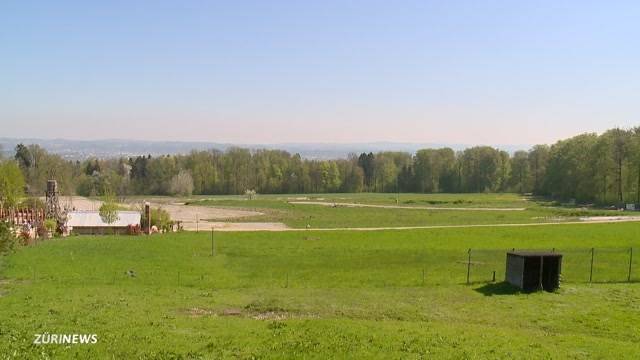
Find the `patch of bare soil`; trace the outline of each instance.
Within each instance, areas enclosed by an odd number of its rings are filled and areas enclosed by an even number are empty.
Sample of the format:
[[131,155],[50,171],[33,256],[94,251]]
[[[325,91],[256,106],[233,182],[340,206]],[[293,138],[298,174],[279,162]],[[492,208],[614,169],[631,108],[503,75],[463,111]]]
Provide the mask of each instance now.
[[232,209],[208,207],[209,206],[196,206],[181,204],[163,204],[151,203],[153,207],[160,207],[168,212],[173,220],[182,222],[184,230],[192,231],[199,230],[210,230],[214,223],[207,219],[225,220],[230,219],[235,219],[254,216],[263,215],[262,213],[254,211]]
[[231,308],[227,309],[224,309],[221,314],[223,316],[238,316],[242,315],[242,310],[237,308]]
[[[282,223],[256,222],[247,223],[237,222],[224,222],[225,220],[238,219],[262,215],[264,214],[256,211],[189,205],[179,202],[170,202],[162,200],[155,201],[151,199],[151,206],[161,208],[167,211],[173,220],[181,222],[185,231],[208,231],[212,229],[223,231],[281,231],[289,228]],[[63,203],[77,210],[91,210],[98,211],[103,202],[101,201],[78,196],[62,198]],[[138,203],[134,203],[122,204],[122,206],[134,209],[140,209],[142,206],[142,202]]]
[[204,309],[195,307],[197,308],[191,308],[182,310],[181,312],[182,312],[188,316],[193,318],[197,318],[206,316],[210,316],[214,314],[214,312],[208,309]]

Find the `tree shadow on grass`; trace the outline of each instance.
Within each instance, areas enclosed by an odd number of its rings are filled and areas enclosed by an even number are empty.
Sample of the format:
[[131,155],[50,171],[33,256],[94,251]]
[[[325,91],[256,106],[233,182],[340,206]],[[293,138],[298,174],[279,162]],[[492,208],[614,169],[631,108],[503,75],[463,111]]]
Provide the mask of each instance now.
[[512,295],[521,293],[520,289],[506,282],[501,282],[497,283],[490,283],[474,289],[476,291],[486,296],[503,295]]

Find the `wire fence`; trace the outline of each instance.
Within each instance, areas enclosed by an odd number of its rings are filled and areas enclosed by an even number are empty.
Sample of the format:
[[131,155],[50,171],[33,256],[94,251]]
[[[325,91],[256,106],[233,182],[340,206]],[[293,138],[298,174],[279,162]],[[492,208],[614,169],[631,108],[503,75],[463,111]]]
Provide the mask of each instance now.
[[[460,251],[430,250],[407,251],[394,257],[382,249],[371,249],[339,253],[321,248],[310,251],[314,256],[298,256],[293,248],[275,255],[262,257],[258,265],[253,257],[240,255],[241,249],[223,251],[217,247],[212,246],[205,251],[193,249],[194,264],[188,266],[170,267],[157,264],[150,267],[137,264],[134,260],[101,267],[90,263],[83,267],[62,269],[34,264],[17,278],[35,283],[54,283],[63,287],[71,285],[81,286],[90,284],[119,285],[171,286],[200,288],[303,287],[414,287],[449,284],[473,284],[499,282],[505,281],[506,261],[507,253],[513,251],[542,251],[562,254],[561,283],[620,283],[640,281],[640,253],[638,248],[516,249],[469,249]],[[69,261],[74,261],[74,254],[70,253]]]
[[520,249],[513,248],[509,249],[469,249],[465,255],[467,277],[466,284],[485,282],[503,281],[505,277],[506,265],[506,253],[512,251],[542,251],[562,254],[561,275],[562,282],[575,283],[597,283],[632,282],[640,279],[639,268],[640,254],[637,253],[637,249],[629,248],[606,248],[574,249]]

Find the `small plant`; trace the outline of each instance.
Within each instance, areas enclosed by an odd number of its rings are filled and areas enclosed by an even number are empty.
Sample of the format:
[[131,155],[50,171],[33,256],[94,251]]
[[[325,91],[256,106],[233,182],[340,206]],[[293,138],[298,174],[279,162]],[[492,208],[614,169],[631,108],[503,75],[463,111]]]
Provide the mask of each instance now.
[[50,234],[54,234],[56,232],[57,226],[57,222],[53,219],[48,219],[44,221],[44,227]]
[[0,254],[8,253],[14,250],[19,243],[18,239],[15,235],[13,230],[7,222],[0,221]]
[[110,224],[115,223],[119,218],[118,212],[120,209],[112,192],[105,188],[105,193],[103,203],[100,208],[99,211],[100,216],[105,223]]

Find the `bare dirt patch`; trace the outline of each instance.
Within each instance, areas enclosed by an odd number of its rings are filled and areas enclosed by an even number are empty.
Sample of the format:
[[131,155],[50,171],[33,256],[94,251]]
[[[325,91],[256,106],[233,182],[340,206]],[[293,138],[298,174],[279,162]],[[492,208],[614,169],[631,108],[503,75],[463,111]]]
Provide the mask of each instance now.
[[220,223],[211,221],[211,219],[219,220],[236,219],[247,217],[263,215],[262,213],[254,211],[210,207],[204,206],[197,206],[173,203],[171,204],[161,204],[151,202],[152,207],[160,207],[168,212],[173,220],[182,222],[184,230],[192,231],[201,230],[209,230],[214,226],[218,229]]
[[191,308],[182,310],[181,312],[192,318],[196,318],[213,315],[214,313],[212,310],[199,308],[195,307],[196,308]]
[[[289,228],[282,223],[262,222],[225,222],[228,220],[264,215],[263,213],[255,211],[239,209],[218,208],[214,207],[190,205],[180,202],[170,202],[152,198],[150,203],[153,208],[158,207],[167,211],[173,220],[181,222],[185,231],[208,231],[212,229],[223,231],[281,231]],[[98,211],[103,201],[77,196],[62,199],[71,207],[77,210],[89,210]],[[134,209],[139,209],[142,205],[142,201],[139,202],[122,204],[123,207]]]
[[237,308],[231,308],[227,309],[224,309],[221,314],[223,316],[238,316],[242,315],[242,310]]

